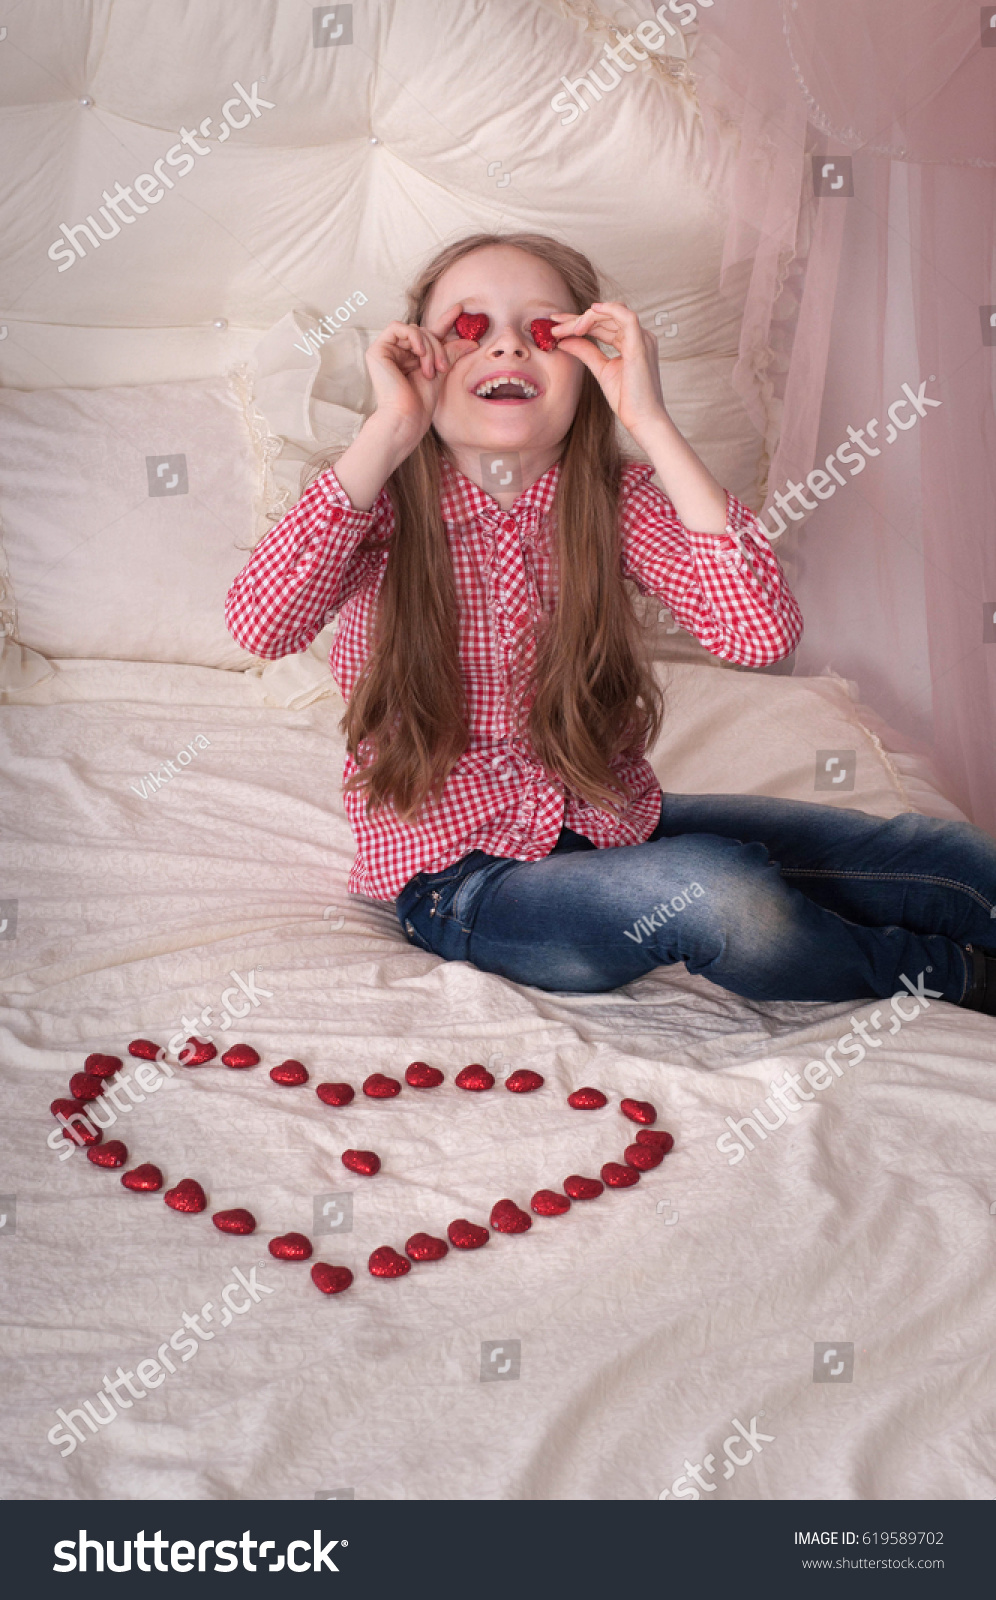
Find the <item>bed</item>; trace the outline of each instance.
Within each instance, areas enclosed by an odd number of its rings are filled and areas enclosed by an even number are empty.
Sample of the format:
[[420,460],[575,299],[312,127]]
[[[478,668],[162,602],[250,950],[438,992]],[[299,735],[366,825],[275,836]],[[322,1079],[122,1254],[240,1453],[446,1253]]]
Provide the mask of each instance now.
[[[36,139],[52,194],[12,238],[15,286],[0,352],[5,537],[0,1052],[5,1151],[0,1200],[7,1402],[2,1491],[6,1499],[991,1499],[996,1481],[990,1360],[994,1021],[933,1001],[882,1039],[881,1049],[738,1158],[728,1137],[786,1071],[799,1073],[874,1004],[753,1004],[674,968],[607,995],[548,994],[424,954],[405,940],[390,905],[345,895],[353,848],[339,794],[342,707],[325,664],[334,621],[302,656],[267,664],[247,658],[225,634],[219,604],[254,540],[297,497],[309,455],[349,442],[369,406],[361,355],[395,307],[401,280],[437,241],[481,225],[578,228],[563,176],[583,175],[593,201],[581,239],[660,334],[665,393],[679,423],[731,490],[760,507],[765,444],[731,385],[742,303],[717,290],[732,156],[707,159],[683,70],[695,36],[676,32],[666,74],[643,77],[590,109],[659,181],[660,209],[626,214],[604,142],[571,145],[538,117],[561,77],[585,70],[591,47],[573,8],[527,4],[342,7],[356,36],[336,47],[309,8],[256,5],[250,30],[225,7],[119,3],[50,38],[43,4],[9,30],[62,84],[54,101],[42,68],[8,114],[23,157]],[[651,605],[645,615],[668,705],[654,770],[676,792],[747,792],[960,818],[923,753],[894,734],[842,676],[739,671],[711,660]],[[185,1215],[52,1142],[50,1106],[92,1052],[121,1056],[137,1037],[164,1049],[172,1066],[114,1126],[134,1162],[204,1185],[209,1212]],[[166,210],[55,275],[38,246],[86,214],[111,169],[139,173],[229,90],[273,99]],[[619,1112],[623,1098],[651,1102],[675,1149],[636,1184],[390,1280],[367,1272],[370,1251],[467,1219],[620,1157],[636,1128]],[[356,1276],[347,1293],[319,1294],[304,1263],[272,1258],[268,1242],[292,1231]],[[180,1066],[176,1041],[192,1033],[259,1052],[252,1070]],[[376,1072],[400,1080],[413,1060],[442,1069],[444,1086],[374,1101],[358,1091]],[[497,112],[486,118],[458,69],[471,56],[495,62]],[[138,1376],[92,1428],[82,1408],[120,1368]],[[448,97],[434,101],[430,10],[447,29]],[[247,1206],[259,1222],[252,1237],[220,1234],[209,1214]],[[344,1148],[376,1149],[384,1165],[373,1179],[343,1169]],[[452,1080],[470,1062],[489,1068],[494,1090],[465,1095]],[[336,1109],[313,1092],[322,1081],[349,1081],[356,1100]],[[275,1084],[268,1071],[289,1058],[305,1064],[308,1084]],[[566,1097],[587,1084],[608,1096],[603,1109],[575,1112]],[[504,1081],[525,1069],[543,1076],[541,1090],[508,1094]],[[56,154],[66,125],[81,157],[70,176]],[[308,337],[326,315],[340,325],[327,340]]]

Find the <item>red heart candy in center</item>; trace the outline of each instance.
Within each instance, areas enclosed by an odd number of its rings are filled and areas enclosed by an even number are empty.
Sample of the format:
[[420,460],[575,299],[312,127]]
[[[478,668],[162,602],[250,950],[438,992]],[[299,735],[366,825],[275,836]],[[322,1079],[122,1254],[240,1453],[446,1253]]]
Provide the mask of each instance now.
[[374,1152],[351,1149],[347,1149],[342,1153],[341,1160],[343,1165],[349,1170],[359,1175],[370,1176],[374,1175],[380,1170],[381,1164],[380,1158]]
[[212,1219],[213,1225],[222,1232],[241,1235],[245,1235],[253,1233],[257,1227],[256,1220],[251,1212],[243,1208],[236,1208],[213,1214]]
[[654,1130],[642,1127],[636,1136],[636,1145],[647,1145],[660,1149],[664,1156],[673,1148],[674,1138],[669,1132],[662,1130]]
[[563,1187],[566,1194],[573,1200],[585,1200],[595,1198],[603,1194],[604,1184],[598,1180],[578,1175],[572,1175],[564,1180]]
[[392,1098],[401,1093],[401,1083],[397,1080],[379,1073],[375,1073],[369,1076],[363,1083],[363,1093],[373,1098]]
[[270,1070],[269,1077],[275,1083],[285,1086],[301,1086],[309,1080],[309,1074],[302,1063],[294,1059],[288,1059]]
[[71,1122],[71,1127],[63,1129],[63,1137],[66,1142],[82,1147],[99,1145],[103,1138],[103,1130],[86,1120],[86,1113],[79,1102],[53,1102],[53,1110],[68,1105],[71,1109],[62,1112]]
[[634,1122],[645,1124],[655,1123],[657,1115],[656,1110],[651,1103],[638,1101],[627,1097],[621,1101],[620,1108],[624,1115]]
[[405,1078],[410,1087],[422,1089],[438,1087],[444,1082],[444,1075],[440,1070],[420,1061],[416,1061],[410,1064],[406,1070]]
[[552,319],[542,318],[532,319],[530,326],[530,331],[537,346],[542,350],[548,352],[554,350],[557,346],[557,342],[553,335],[554,324]]
[[495,1231],[511,1234],[519,1234],[528,1231],[532,1225],[530,1216],[510,1199],[503,1199],[495,1204],[490,1214],[490,1225]]
[[601,1175],[605,1183],[611,1187],[630,1187],[640,1180],[640,1172],[633,1166],[610,1162],[601,1167]]
[[368,1269],[372,1276],[388,1279],[402,1277],[411,1271],[411,1262],[396,1252],[392,1247],[384,1246],[374,1250],[369,1258]]
[[261,1058],[254,1048],[244,1043],[240,1043],[233,1046],[224,1052],[221,1058],[222,1063],[227,1067],[233,1069],[243,1069],[252,1067],[258,1064]]
[[645,1144],[635,1143],[627,1147],[624,1153],[624,1160],[630,1166],[642,1172],[654,1168],[664,1160],[665,1151],[658,1146]]
[[456,331],[460,338],[465,339],[479,340],[486,330],[488,325],[488,316],[481,314],[461,313],[457,318],[454,325]]
[[105,1078],[114,1074],[121,1068],[123,1064],[121,1059],[115,1056],[96,1053],[88,1056],[84,1063],[84,1071],[100,1078]]
[[95,1074],[82,1072],[72,1075],[70,1082],[70,1093],[77,1101],[85,1103],[92,1101],[103,1095],[105,1091],[105,1086],[103,1080]]
[[81,1102],[75,1099],[59,1098],[51,1102],[50,1109],[54,1117],[61,1115],[68,1118],[77,1113],[85,1117]]
[[545,1081],[541,1075],[528,1069],[520,1069],[510,1074],[505,1081],[505,1089],[514,1093],[527,1093],[535,1091],[542,1087]]
[[541,1189],[534,1194],[530,1203],[533,1211],[542,1216],[552,1216],[564,1214],[570,1210],[571,1200],[565,1195],[549,1189]]
[[128,1046],[128,1053],[137,1058],[155,1061],[166,1055],[154,1042],[146,1039],[137,1039],[130,1042]]
[[344,1106],[353,1100],[355,1092],[350,1084],[342,1082],[337,1083],[327,1082],[316,1086],[316,1094],[323,1103],[337,1107]]
[[453,1221],[447,1229],[447,1236],[455,1248],[466,1250],[478,1249],[483,1246],[489,1241],[490,1235],[488,1229],[474,1224],[466,1219],[460,1218]]
[[302,1233],[290,1232],[285,1235],[276,1237],[269,1242],[268,1250],[278,1260],[300,1261],[309,1259],[313,1252],[312,1244]]
[[458,1073],[454,1081],[457,1087],[467,1091],[480,1092],[489,1090],[494,1086],[495,1078],[482,1064],[471,1064]]
[[123,1166],[128,1157],[127,1147],[121,1140],[111,1140],[105,1144],[92,1146],[87,1152],[87,1157],[90,1162],[102,1168],[116,1168]]
[[353,1274],[348,1268],[335,1266],[322,1262],[316,1262],[311,1269],[311,1279],[323,1293],[330,1295],[342,1292],[349,1288],[353,1281]]
[[200,1183],[192,1179],[185,1179],[173,1188],[166,1191],[164,1198],[165,1204],[177,1212],[192,1214],[203,1212],[207,1206],[207,1198]]
[[156,1192],[162,1188],[164,1180],[161,1170],[152,1163],[145,1163],[123,1174],[121,1178],[121,1184],[130,1190],[138,1192]]
[[414,1261],[434,1261],[442,1259],[448,1252],[448,1246],[445,1241],[424,1232],[419,1232],[412,1235],[406,1243],[405,1248],[406,1254]]
[[200,1040],[193,1036],[188,1038],[180,1052],[178,1058],[181,1064],[188,1067],[196,1067],[202,1065],[211,1060],[217,1055],[217,1049],[212,1043]]
[[604,1107],[607,1103],[607,1096],[596,1088],[582,1087],[568,1096],[568,1104],[575,1109],[598,1109]]

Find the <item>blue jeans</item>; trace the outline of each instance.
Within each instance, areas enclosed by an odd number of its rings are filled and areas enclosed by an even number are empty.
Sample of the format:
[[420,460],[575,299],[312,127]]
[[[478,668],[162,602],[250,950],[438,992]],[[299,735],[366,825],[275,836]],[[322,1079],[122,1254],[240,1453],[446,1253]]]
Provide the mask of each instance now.
[[860,811],[764,797],[663,794],[660,821],[643,844],[600,849],[565,827],[549,855],[529,863],[475,851],[437,872],[416,874],[396,899],[397,916],[410,942],[447,960],[464,960],[519,983],[550,991],[595,992],[616,989],[661,966],[679,963],[738,995],[757,1000],[843,1001],[890,996],[902,988],[901,975],[958,1004],[971,984],[972,964],[964,946],[996,946],[996,841],[974,825],[905,814],[885,820]]

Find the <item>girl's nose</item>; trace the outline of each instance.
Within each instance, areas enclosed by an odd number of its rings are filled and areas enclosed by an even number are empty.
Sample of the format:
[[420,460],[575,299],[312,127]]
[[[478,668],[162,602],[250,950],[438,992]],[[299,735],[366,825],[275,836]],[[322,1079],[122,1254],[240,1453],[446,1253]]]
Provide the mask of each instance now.
[[495,342],[488,352],[489,356],[497,358],[501,357],[514,356],[521,359],[527,357],[528,353],[523,336],[511,327],[498,332],[495,336]]

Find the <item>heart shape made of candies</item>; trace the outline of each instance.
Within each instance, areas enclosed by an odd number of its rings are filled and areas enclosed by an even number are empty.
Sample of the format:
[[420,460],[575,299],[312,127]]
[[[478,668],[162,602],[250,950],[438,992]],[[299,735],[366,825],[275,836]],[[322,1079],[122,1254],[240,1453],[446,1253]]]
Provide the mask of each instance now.
[[[628,1188],[639,1182],[641,1173],[658,1166],[674,1145],[672,1134],[651,1128],[658,1115],[652,1103],[624,1097],[619,1106],[624,1117],[641,1126],[619,1162],[605,1162],[597,1179],[572,1173],[558,1189],[541,1188],[530,1198],[530,1211],[548,1219],[567,1213],[575,1202],[595,1199],[608,1188]],[[117,1056],[91,1054],[70,1081],[70,1098],[52,1101],[51,1112],[64,1120],[75,1115],[72,1134],[67,1127],[63,1137],[86,1147],[88,1161],[98,1168],[119,1169],[129,1160],[126,1146],[119,1140],[104,1141],[101,1127],[87,1120],[81,1128],[79,1114],[105,1094],[106,1084],[124,1064]],[[414,1264],[440,1261],[450,1249],[473,1250],[489,1243],[489,1228],[459,1217],[447,1227],[447,1241],[420,1231],[409,1236],[403,1254],[390,1245],[380,1246],[369,1255],[368,1272],[377,1279],[406,1277]],[[186,1177],[164,1192],[165,1204],[179,1213],[198,1214],[208,1209],[208,1198],[199,1180]],[[507,1234],[523,1234],[532,1228],[531,1214],[508,1197],[496,1202],[489,1215],[490,1229]],[[350,1268],[319,1261],[311,1266],[312,1281],[326,1295],[341,1293],[354,1282]],[[311,1241],[302,1233],[290,1232],[270,1240],[269,1252],[277,1260],[306,1261],[314,1255]],[[123,1172],[120,1182],[132,1192],[160,1192],[166,1179],[158,1166],[148,1161]],[[244,1235],[254,1233],[258,1223],[249,1209],[237,1208],[213,1213],[212,1222],[221,1233]],[[496,1079],[485,1067],[473,1063],[456,1074],[453,1085],[463,1092],[483,1093],[494,1089]],[[444,1085],[444,1073],[424,1062],[415,1061],[405,1070],[405,1084],[417,1091],[437,1090]],[[372,1150],[346,1149],[340,1159],[348,1172],[372,1178],[381,1170],[381,1158]],[[281,1087],[296,1088],[309,1083],[310,1075],[301,1061],[289,1059],[270,1069],[269,1078]],[[362,1093],[371,1101],[393,1099],[403,1091],[400,1080],[375,1072],[362,1083]],[[347,1082],[322,1082],[314,1090],[320,1100],[330,1107],[344,1107],[355,1099],[355,1089]],[[218,1055],[214,1044],[191,1037],[179,1055],[187,1068],[205,1066]],[[506,1091],[524,1095],[544,1088],[544,1077],[529,1069],[514,1070],[503,1083]],[[260,1055],[249,1045],[237,1044],[221,1055],[220,1065],[241,1071],[260,1065]],[[568,1106],[579,1111],[602,1109],[609,1100],[598,1088],[581,1087],[567,1096]],[[134,1039],[128,1046],[129,1055],[150,1062],[165,1062],[167,1052],[148,1039]]]

